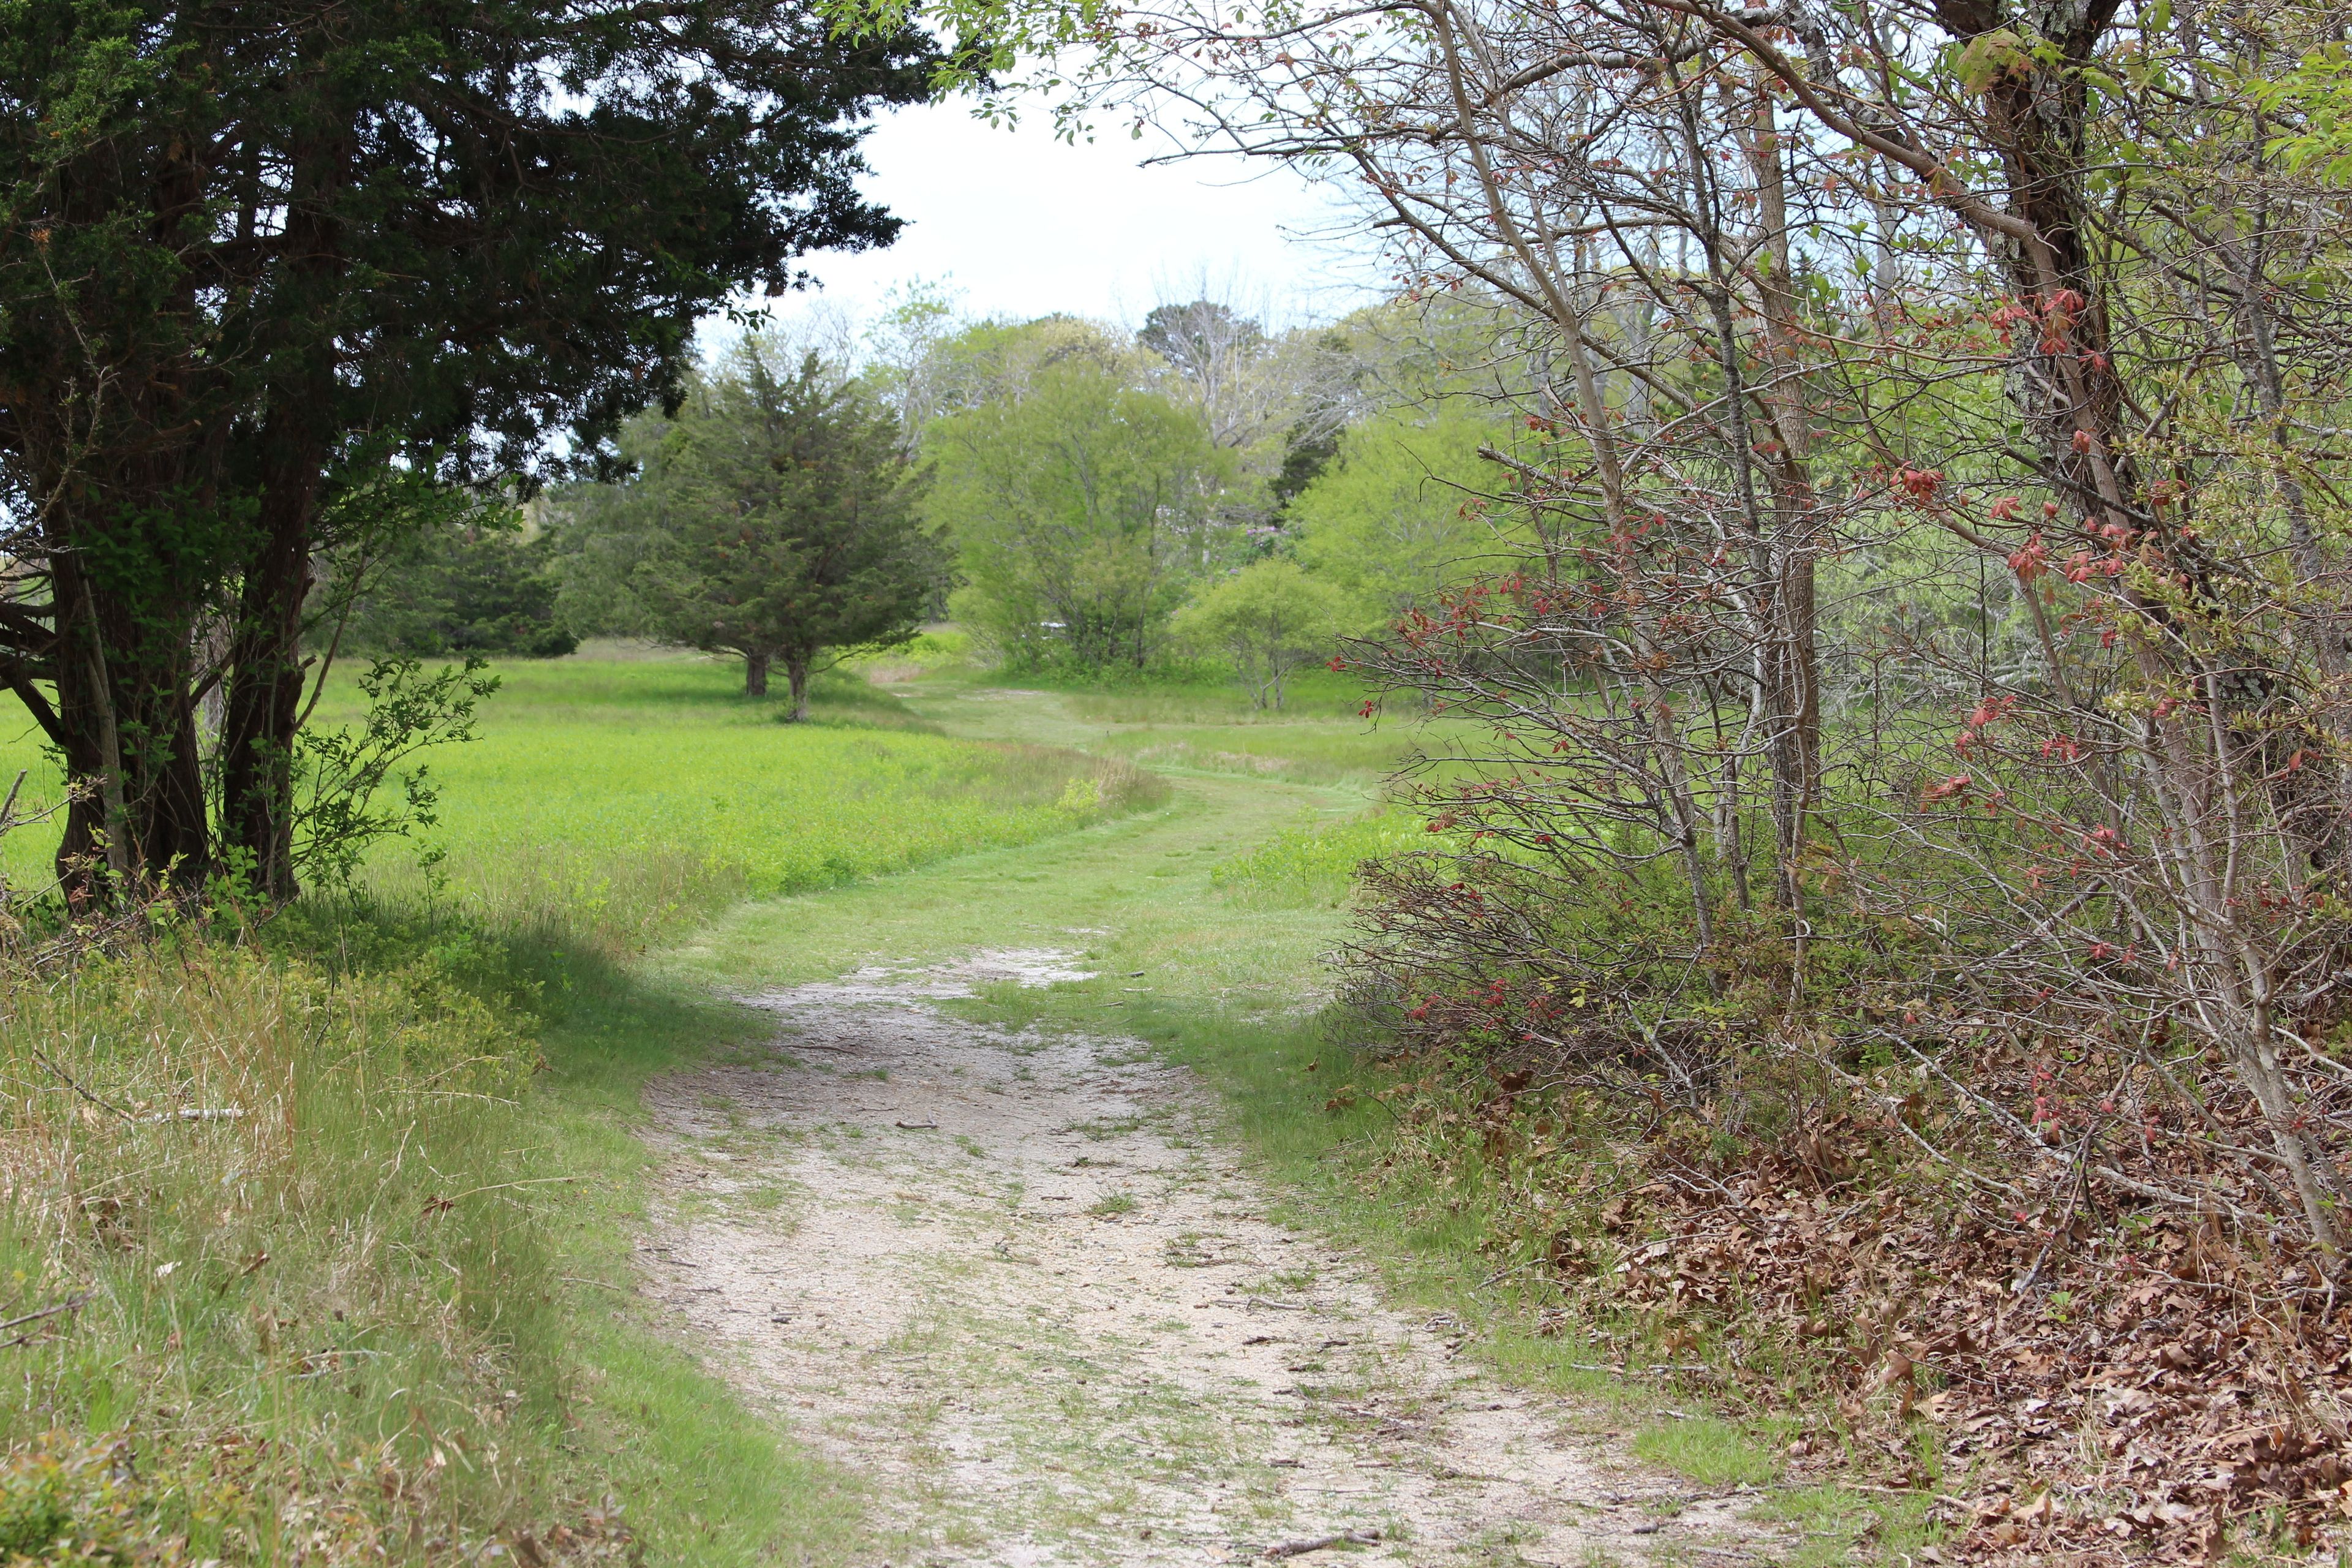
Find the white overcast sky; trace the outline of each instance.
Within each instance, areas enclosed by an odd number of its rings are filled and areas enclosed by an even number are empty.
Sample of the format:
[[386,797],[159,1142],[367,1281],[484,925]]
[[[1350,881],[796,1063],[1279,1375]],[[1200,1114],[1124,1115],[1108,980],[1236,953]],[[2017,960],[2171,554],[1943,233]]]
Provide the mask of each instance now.
[[1342,215],[1328,195],[1286,169],[1206,157],[1149,166],[1141,161],[1171,145],[1154,132],[1139,142],[1115,127],[1075,146],[1056,141],[1042,110],[1012,130],[991,127],[958,101],[898,110],[879,121],[865,143],[868,194],[908,222],[897,243],[883,250],[807,258],[805,268],[823,286],[814,295],[861,320],[872,314],[893,287],[915,281],[950,286],[968,316],[1026,319],[1059,311],[1135,325],[1155,303],[1210,292],[1277,320],[1331,317],[1377,298],[1378,272],[1359,247],[1327,236]]

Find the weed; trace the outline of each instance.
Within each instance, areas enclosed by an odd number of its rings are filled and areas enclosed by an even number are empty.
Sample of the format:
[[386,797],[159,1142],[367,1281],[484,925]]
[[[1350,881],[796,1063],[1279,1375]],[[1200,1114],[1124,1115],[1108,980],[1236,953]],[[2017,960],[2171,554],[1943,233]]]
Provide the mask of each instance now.
[[1712,1488],[1762,1485],[1779,1478],[1780,1463],[1738,1428],[1718,1417],[1696,1416],[1673,1419],[1636,1434],[1633,1445],[1635,1455]]

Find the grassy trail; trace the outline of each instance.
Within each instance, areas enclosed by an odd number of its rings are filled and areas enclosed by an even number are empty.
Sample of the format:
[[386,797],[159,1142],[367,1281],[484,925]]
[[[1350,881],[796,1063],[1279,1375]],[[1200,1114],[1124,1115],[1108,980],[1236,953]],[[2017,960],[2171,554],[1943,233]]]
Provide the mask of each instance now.
[[[872,1498],[867,1543],[851,1562],[1161,1563],[1327,1539],[1381,1562],[1520,1563],[1741,1558],[1779,1532],[1750,1521],[1737,1468],[1700,1488],[1631,1460],[1626,1405],[1460,1350],[1479,1326],[1430,1304],[1392,1265],[1446,1249],[1446,1236],[1383,1234],[1380,1204],[1343,1202],[1328,1154],[1371,1126],[1367,1103],[1320,1107],[1351,1067],[1314,1022],[1345,913],[1328,904],[1244,909],[1213,885],[1213,868],[1285,828],[1360,814],[1370,801],[1367,774],[1307,784],[1268,776],[1249,757],[1279,754],[1282,725],[1255,725],[1251,753],[1209,751],[1237,772],[1160,763],[1171,796],[1150,813],[845,889],[741,906],[650,963],[666,976],[756,1002],[782,1016],[774,1046],[662,1081],[653,1092],[663,1170],[647,1285],[724,1372]],[[961,737],[1148,752],[1155,738],[1100,721],[1069,697],[939,682],[901,694],[927,723]],[[1328,754],[1345,724],[1299,723],[1303,751]]]
[[[1032,845],[965,856],[926,869],[818,895],[740,906],[667,956],[679,969],[719,983],[786,983],[828,976],[869,961],[922,961],[980,946],[1022,946],[1034,937],[1060,946],[1073,931],[1099,932],[1120,958],[1155,959],[1157,944],[1180,941],[1191,952],[1171,976],[1192,994],[1223,994],[1242,987],[1297,983],[1311,974],[1315,952],[1338,934],[1341,921],[1328,910],[1264,915],[1237,921],[1207,919],[1213,867],[1286,826],[1360,813],[1369,802],[1362,786],[1303,784],[1188,770],[1168,770],[1173,798],[1159,809]],[[1067,746],[1093,738],[1054,695],[995,698],[981,693],[919,701],[917,710],[954,734]]]

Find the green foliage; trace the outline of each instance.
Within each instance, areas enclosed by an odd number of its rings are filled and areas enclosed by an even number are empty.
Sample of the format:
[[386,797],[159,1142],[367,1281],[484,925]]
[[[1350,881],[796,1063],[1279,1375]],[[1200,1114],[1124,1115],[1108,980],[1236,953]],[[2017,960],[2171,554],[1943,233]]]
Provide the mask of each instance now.
[[[719,0],[671,16],[532,0],[494,7],[228,3],[90,5],[76,0],[21,0],[0,23],[0,506],[16,524],[0,646],[20,688],[49,687],[33,709],[77,775],[112,781],[91,797],[131,817],[110,844],[190,885],[210,873],[215,836],[238,847],[272,894],[289,892],[290,762],[310,563],[337,545],[338,498],[400,475],[452,486],[593,462],[622,418],[680,389],[699,319],[745,289],[788,288],[810,248],[887,241],[898,224],[857,193],[856,122],[877,103],[920,98],[936,58],[927,37],[905,28],[849,39],[797,0]],[[226,695],[217,767],[205,770],[194,708],[208,680]],[[187,652],[212,621],[227,622],[226,670],[195,670]],[[67,850],[86,858],[104,819],[82,805],[68,813]],[[59,639],[100,674],[42,668]]]
[[971,409],[995,400],[1019,401],[1034,393],[1043,374],[1056,367],[1082,366],[1134,384],[1145,380],[1145,359],[1111,331],[1090,321],[1057,314],[1024,322],[982,321],[948,331],[937,300],[928,305],[910,300],[898,312],[907,319],[896,331],[913,331],[922,342],[921,375],[929,390],[921,410],[926,428],[929,418]]
[[2284,159],[2291,168],[2311,173],[2333,186],[2352,186],[2352,48],[2338,39],[2320,46],[2273,81],[2251,83],[2248,92],[2264,110],[2294,127],[2276,132],[2264,150]]
[[1491,553],[1496,526],[1486,515],[1487,499],[1497,490],[1502,470],[1477,454],[1481,444],[1509,447],[1510,432],[1485,411],[1460,398],[1447,398],[1431,411],[1397,407],[1345,430],[1334,458],[1290,503],[1286,515],[1301,563],[1360,601],[1368,616],[1387,617],[1432,602],[1441,590],[1477,572],[1481,556]]
[[[429,676],[414,657],[376,660],[355,682],[366,706],[357,728],[306,728],[296,739],[297,808],[294,855],[296,870],[307,879],[347,889],[360,866],[378,842],[436,825],[438,794],[424,764],[404,766],[424,750],[473,740],[477,706],[500,685],[482,655],[473,654],[461,668],[446,667]],[[394,805],[378,805],[379,791],[396,778],[401,799]]]
[[631,435],[645,468],[638,480],[591,499],[570,521],[570,572],[583,597],[602,593],[613,614],[673,645],[742,655],[751,695],[763,695],[770,660],[784,663],[794,699],[789,718],[805,717],[809,677],[844,656],[900,645],[913,637],[946,573],[946,548],[917,518],[917,485],[900,452],[897,422],[867,391],[809,352],[791,363],[778,343],[747,335],[670,417],[648,416]]
[[77,1442],[52,1433],[36,1446],[13,1452],[0,1469],[0,1563],[50,1562],[134,1563],[142,1559],[141,1517],[151,1491],[138,1473],[136,1455],[125,1442]]
[[370,652],[425,658],[476,654],[545,658],[569,654],[579,639],[555,618],[557,586],[551,575],[552,541],[545,534],[526,538],[511,517],[491,517],[394,542],[392,560],[374,567],[356,600],[344,639],[352,647]]
[[1025,384],[940,419],[925,441],[936,474],[929,514],[955,539],[967,585],[955,601],[959,613],[1016,668],[1066,662],[1087,668],[1146,666],[1164,647],[1168,618],[1203,564],[1230,552],[1232,530],[1221,527],[1216,503],[1234,467],[1231,454],[1213,445],[1202,415],[1156,392],[1139,389],[1093,355],[1071,355],[1025,374]]
[[1347,596],[1328,583],[1307,575],[1294,561],[1269,558],[1252,563],[1231,575],[1205,583],[1175,618],[1172,628],[1179,639],[1227,656],[1256,708],[1283,708],[1286,679],[1294,670],[1328,657],[1339,637],[1352,628]]

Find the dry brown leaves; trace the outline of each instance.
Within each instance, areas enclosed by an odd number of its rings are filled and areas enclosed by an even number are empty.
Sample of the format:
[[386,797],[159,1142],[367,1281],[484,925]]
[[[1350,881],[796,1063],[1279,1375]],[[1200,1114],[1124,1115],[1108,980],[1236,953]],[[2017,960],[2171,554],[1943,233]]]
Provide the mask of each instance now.
[[[1858,1099],[1725,1158],[1705,1125],[1656,1120],[1612,1151],[1640,1184],[1605,1194],[1583,1190],[1591,1161],[1551,1119],[1522,1068],[1445,1133],[1522,1189],[1550,1190],[1536,1211],[1561,1223],[1542,1244],[1553,1277],[1587,1321],[1636,1323],[1642,1365],[1753,1408],[1804,1415],[1810,1429],[1790,1450],[1799,1471],[1867,1471],[1894,1485],[1935,1491],[1946,1562],[2213,1562],[2231,1552],[2294,1554],[2352,1540],[2352,1300],[2339,1299],[2285,1232],[2166,1207],[2097,1186],[2043,1159],[2018,1161],[1974,1185],[1924,1157],[1897,1123],[1933,1112],[1916,1097],[1884,1113]],[[2220,1179],[2195,1136],[2150,1136],[2162,1118],[2152,1114],[2104,1156],[2150,1180],[2186,1187]],[[1976,1086],[1986,1095],[2058,1100],[2063,1071],[1987,1058]]]

